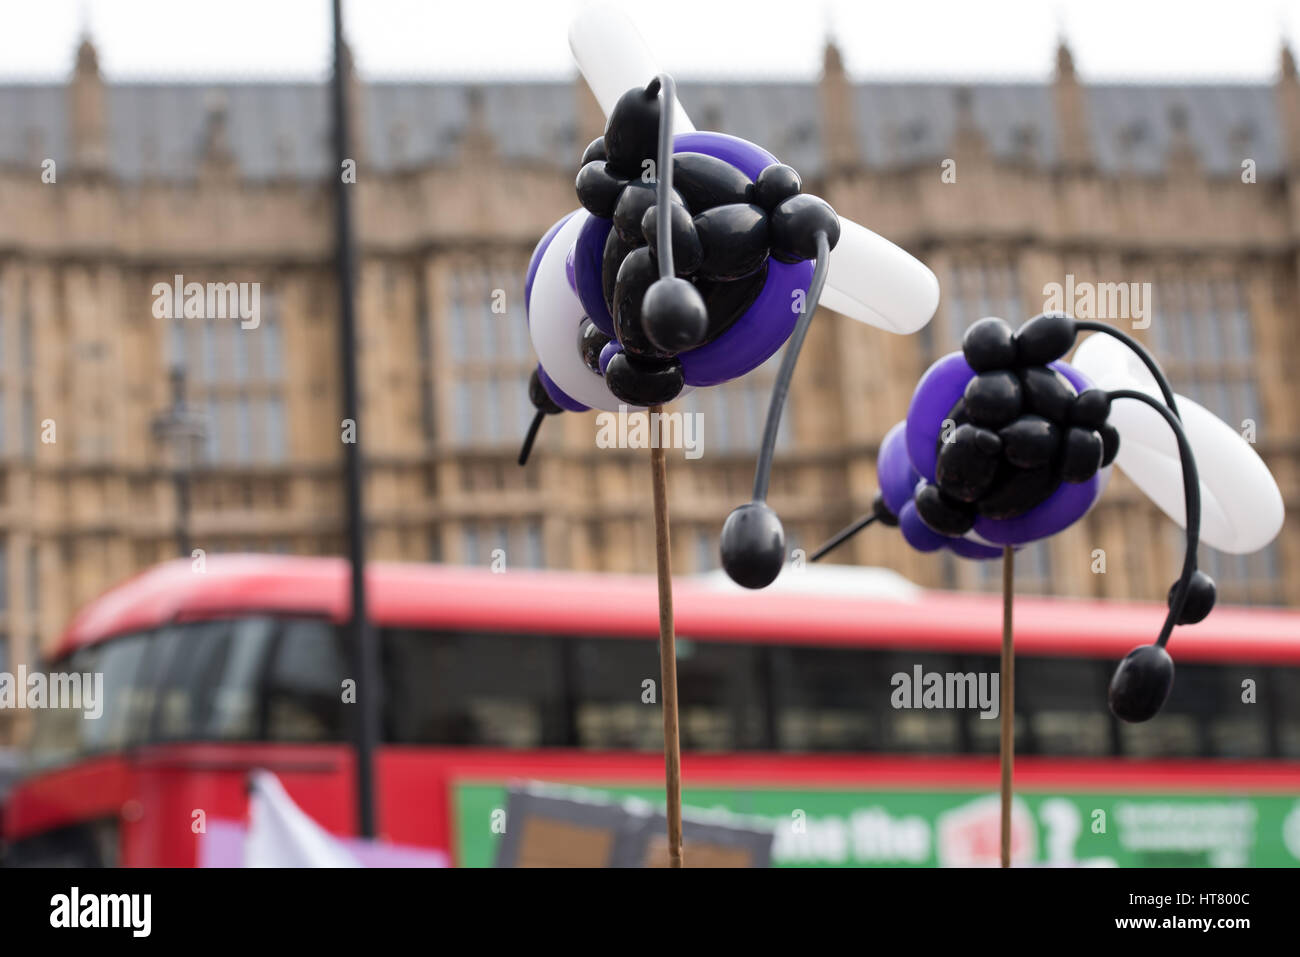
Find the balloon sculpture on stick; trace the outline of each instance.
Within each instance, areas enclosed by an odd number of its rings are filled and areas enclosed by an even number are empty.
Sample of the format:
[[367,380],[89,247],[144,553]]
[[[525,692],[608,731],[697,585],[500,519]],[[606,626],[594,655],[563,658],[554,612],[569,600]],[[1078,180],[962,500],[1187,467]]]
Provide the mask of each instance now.
[[[575,181],[580,207],[555,224],[538,243],[527,267],[525,293],[530,335],[539,360],[528,387],[536,413],[518,458],[524,465],[545,416],[594,408],[612,411],[648,407],[652,414],[689,389],[717,385],[747,374],[789,342],[774,392],[764,447],[769,464],[779,417],[797,356],[819,298],[848,317],[904,335],[925,326],[938,306],[938,282],[924,265],[868,229],[838,217],[825,201],[803,192],[799,173],[756,144],[726,134],[694,130],[675,94],[674,80],[658,69],[634,25],[613,6],[592,6],[579,13],[570,28],[570,45],[579,66],[608,119],[604,134],[587,146]],[[657,561],[670,866],[682,866],[680,766],[666,474],[663,450],[656,441],[651,450]]]
[[[1199,542],[1236,554],[1265,547],[1281,529],[1284,509],[1279,489],[1264,463],[1241,436],[1198,404],[1174,393],[1155,360],[1139,343],[1110,325],[1044,313],[1014,330],[1000,318],[984,318],[967,329],[961,351],[941,357],[921,376],[905,419],[884,435],[877,460],[879,488],[870,513],[841,532],[811,555],[815,561],[873,522],[898,527],[908,544],[919,551],[947,550],[974,561],[1003,557],[1003,624],[1001,700],[1002,865],[1009,866],[1013,723],[1012,590],[1014,549],[1060,532],[1083,517],[1098,500],[1116,463],[1187,533],[1181,574],[1167,593],[1168,610],[1155,642],[1133,649],[1119,664],[1109,687],[1109,706],[1116,716],[1131,723],[1149,720],[1160,710],[1172,689],[1175,667],[1166,647],[1175,626],[1199,623],[1213,610],[1215,582],[1196,566]],[[721,545],[725,568],[739,584],[762,588],[776,577],[784,561],[784,539],[779,519],[761,500],[771,456],[760,457],[754,502],[735,509],[723,529]],[[1096,332],[1079,347],[1071,363],[1062,361],[1082,332]]]

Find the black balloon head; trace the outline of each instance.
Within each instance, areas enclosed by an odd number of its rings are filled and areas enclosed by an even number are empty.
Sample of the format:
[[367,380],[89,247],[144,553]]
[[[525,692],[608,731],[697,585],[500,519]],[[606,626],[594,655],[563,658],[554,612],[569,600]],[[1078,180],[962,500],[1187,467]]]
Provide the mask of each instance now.
[[603,137],[603,147],[610,169],[625,178],[642,175],[644,161],[656,158],[661,111],[660,81],[655,77],[643,88],[631,88],[620,97],[610,115]]
[[1073,344],[1076,332],[1074,320],[1062,315],[1046,314],[1031,319],[1015,332],[1003,319],[985,318],[969,327],[962,343],[963,356],[976,374],[951,412],[938,440],[934,484],[923,485],[914,498],[919,517],[934,531],[949,536],[965,535],[980,515],[997,520],[1019,517],[1046,500],[1065,482],[1084,483],[1112,461],[1118,449],[1118,433],[1107,423],[1111,400],[1103,390],[1076,391],[1066,378],[1048,365],[1065,354]]

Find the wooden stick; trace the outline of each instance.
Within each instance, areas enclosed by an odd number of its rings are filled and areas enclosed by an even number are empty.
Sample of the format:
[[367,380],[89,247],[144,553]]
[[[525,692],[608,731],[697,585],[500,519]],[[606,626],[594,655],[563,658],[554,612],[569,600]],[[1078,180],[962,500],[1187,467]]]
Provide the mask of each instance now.
[[[667,824],[669,867],[682,868],[681,776],[676,659],[672,593],[669,516],[667,498],[666,461],[661,436],[652,445],[651,451],[660,635],[661,682],[666,773]],[[656,405],[649,410],[653,423],[662,412],[662,406]]]
[[1000,674],[1000,759],[1001,781],[1001,867],[1010,867],[1011,852],[1012,775],[1014,759],[1014,662],[1012,617],[1014,566],[1014,550],[1005,545],[1003,555],[1003,621]]

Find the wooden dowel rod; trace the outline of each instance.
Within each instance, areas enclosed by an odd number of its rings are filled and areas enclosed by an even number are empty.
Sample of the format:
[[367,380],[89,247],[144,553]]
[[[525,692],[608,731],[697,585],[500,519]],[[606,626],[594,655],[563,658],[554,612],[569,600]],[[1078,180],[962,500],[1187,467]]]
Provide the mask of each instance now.
[[[680,753],[676,660],[672,595],[669,517],[667,498],[666,462],[662,441],[654,441],[651,450],[660,634],[661,687],[666,775],[666,807],[669,867],[682,868],[681,768]],[[652,406],[649,411],[652,418],[662,413],[662,406]]]
[[1014,665],[1012,616],[1014,571],[1014,550],[1005,545],[1003,555],[1002,581],[1003,589],[1003,618],[1000,675],[1000,720],[1001,824],[1000,838],[1001,848],[1001,866],[1005,868],[1011,865],[1011,835],[1012,777],[1014,758]]

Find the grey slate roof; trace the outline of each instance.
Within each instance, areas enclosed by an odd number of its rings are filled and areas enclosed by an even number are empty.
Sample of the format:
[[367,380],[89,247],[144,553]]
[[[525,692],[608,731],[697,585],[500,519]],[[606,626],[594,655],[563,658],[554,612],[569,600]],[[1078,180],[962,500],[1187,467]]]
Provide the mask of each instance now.
[[[125,83],[106,86],[112,172],[129,181],[152,175],[182,179],[193,176],[200,162],[210,106],[220,97],[225,103],[228,141],[242,174],[252,179],[320,177],[330,163],[327,87],[317,83]],[[397,170],[452,158],[477,97],[499,153],[510,159],[550,160],[563,167],[575,163],[584,144],[577,141],[577,96],[573,82],[371,83],[364,88],[361,118],[367,161],[382,170]],[[1160,172],[1181,116],[1202,165],[1218,175],[1238,171],[1242,157],[1255,158],[1260,176],[1276,175],[1284,166],[1273,87],[1245,85],[1097,85],[1085,87],[1095,160],[1104,171]],[[957,127],[960,97],[968,97],[971,118],[996,156],[1049,165],[1059,162],[1055,111],[1050,84],[871,82],[854,87],[854,119],[862,155],[870,167],[891,167],[943,158]],[[809,176],[816,177],[823,167],[822,119],[817,86],[810,82],[681,82],[679,93],[698,127],[719,129],[756,141]],[[67,87],[47,84],[0,84],[0,165],[30,164],[48,156],[63,162],[70,154]]]
[[1172,117],[1177,110],[1186,116],[1189,137],[1203,166],[1217,173],[1239,172],[1242,158],[1254,158],[1260,176],[1280,174],[1284,164],[1279,118],[1273,88],[1261,86],[1209,85],[1201,86],[1098,86],[1089,89],[1090,119],[1094,140],[1101,148],[1100,162],[1109,168],[1134,168],[1140,172],[1158,172],[1174,131]]

